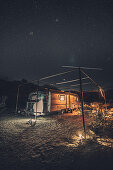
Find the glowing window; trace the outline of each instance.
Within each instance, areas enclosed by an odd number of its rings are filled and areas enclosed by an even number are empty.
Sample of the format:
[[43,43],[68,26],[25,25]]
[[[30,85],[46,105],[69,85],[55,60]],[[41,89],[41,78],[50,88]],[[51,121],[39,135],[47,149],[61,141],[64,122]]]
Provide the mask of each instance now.
[[60,101],[64,101],[65,99],[65,95],[60,95],[59,98]]

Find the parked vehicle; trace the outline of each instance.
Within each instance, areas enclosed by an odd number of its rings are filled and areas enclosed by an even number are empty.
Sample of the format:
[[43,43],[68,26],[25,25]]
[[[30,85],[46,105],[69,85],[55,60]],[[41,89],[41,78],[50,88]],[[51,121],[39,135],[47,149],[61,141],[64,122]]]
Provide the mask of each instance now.
[[28,100],[26,110],[29,114],[35,115],[46,114],[51,114],[56,112],[57,113],[62,113],[70,111],[70,112],[75,109],[78,109],[79,105],[79,99],[78,95],[74,93],[66,92],[58,90],[53,90],[44,89],[46,90],[35,92],[30,94]]

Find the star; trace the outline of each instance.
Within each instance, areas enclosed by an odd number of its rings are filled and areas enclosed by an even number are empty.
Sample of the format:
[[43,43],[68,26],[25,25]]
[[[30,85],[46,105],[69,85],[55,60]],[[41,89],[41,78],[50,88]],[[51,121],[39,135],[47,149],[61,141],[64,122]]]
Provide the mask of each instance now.
[[58,22],[59,22],[59,19],[57,17],[55,21]]

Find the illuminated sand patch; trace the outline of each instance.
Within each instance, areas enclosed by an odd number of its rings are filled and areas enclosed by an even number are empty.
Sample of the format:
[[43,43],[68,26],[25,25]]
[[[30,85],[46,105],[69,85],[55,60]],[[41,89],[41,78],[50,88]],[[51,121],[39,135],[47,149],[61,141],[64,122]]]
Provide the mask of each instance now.
[[107,146],[108,147],[113,148],[113,139],[109,138],[105,137],[107,138],[101,138],[98,136],[96,136],[96,135],[93,131],[89,130],[86,135],[86,141],[85,139],[83,131],[78,131],[74,136],[73,134],[71,142],[62,142],[57,145],[63,145],[67,147],[77,148],[78,147],[81,145],[84,145],[86,142],[91,140],[92,141],[98,142],[96,143],[99,144],[103,146]]
[[101,145],[113,148],[113,139],[109,138],[99,138],[98,136],[97,141],[97,142]]
[[71,138],[71,142],[65,142],[65,141],[58,144],[59,145],[64,145],[68,147],[75,147],[76,148],[80,145],[86,144],[84,143],[88,140],[92,140],[95,136],[95,133],[93,131],[89,130],[88,130],[86,135],[86,139],[85,141],[84,132],[81,130],[82,131],[78,130],[75,135],[74,134]]

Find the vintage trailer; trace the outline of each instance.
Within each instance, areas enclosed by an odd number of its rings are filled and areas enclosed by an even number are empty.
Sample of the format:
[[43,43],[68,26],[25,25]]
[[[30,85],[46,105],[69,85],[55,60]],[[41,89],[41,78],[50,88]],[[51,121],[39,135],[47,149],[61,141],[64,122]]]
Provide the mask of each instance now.
[[73,93],[67,92],[56,90],[47,90],[47,89],[43,91],[38,91],[38,94],[37,92],[33,93],[30,94],[29,97],[27,104],[26,110],[31,114],[36,115],[42,114],[46,114],[58,112],[62,112],[60,113],[71,111],[79,108],[79,98],[77,94]]

